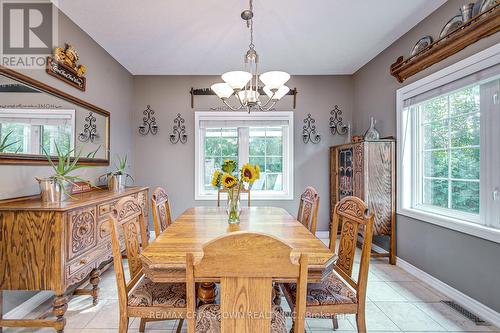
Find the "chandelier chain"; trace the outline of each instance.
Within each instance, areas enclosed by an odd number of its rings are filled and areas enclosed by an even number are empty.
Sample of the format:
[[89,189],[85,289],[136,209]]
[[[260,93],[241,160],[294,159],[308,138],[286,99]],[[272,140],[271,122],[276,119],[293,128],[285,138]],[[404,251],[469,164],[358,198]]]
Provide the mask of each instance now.
[[[251,19],[247,21],[247,26],[250,30],[250,41],[249,48],[253,50],[255,47],[254,43],[253,42],[253,16]],[[249,0],[249,8],[252,13],[253,13],[253,0]]]

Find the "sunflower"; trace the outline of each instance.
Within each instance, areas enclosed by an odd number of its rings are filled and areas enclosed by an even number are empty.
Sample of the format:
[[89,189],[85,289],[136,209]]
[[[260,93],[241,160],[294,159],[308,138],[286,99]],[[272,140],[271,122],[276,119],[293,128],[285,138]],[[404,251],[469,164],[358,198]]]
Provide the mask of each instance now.
[[236,169],[238,165],[234,160],[226,159],[223,163],[221,168],[222,170],[223,171],[227,173],[231,173]]
[[215,187],[220,187],[221,183],[221,178],[220,180],[221,172],[219,170],[215,170],[213,176],[212,180],[211,185]]
[[242,180],[246,182],[252,183],[256,180],[258,179],[257,174],[255,167],[250,164],[246,163],[242,168],[241,174],[242,176]]
[[237,178],[227,173],[224,173],[221,178],[221,183],[225,188],[229,189],[233,187],[237,184]]

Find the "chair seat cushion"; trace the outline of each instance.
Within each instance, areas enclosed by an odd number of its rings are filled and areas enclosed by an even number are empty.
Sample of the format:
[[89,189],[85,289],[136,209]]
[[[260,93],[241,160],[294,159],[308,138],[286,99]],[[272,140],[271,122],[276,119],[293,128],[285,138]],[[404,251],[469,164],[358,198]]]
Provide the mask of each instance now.
[[179,308],[186,307],[186,285],[183,283],[155,283],[145,276],[133,290],[129,295],[128,305],[138,307],[161,306]]
[[[221,333],[221,320],[220,305],[216,304],[201,305],[197,310],[196,321],[196,333]],[[279,306],[274,305],[272,310],[271,321],[271,332],[276,333],[288,333],[286,327],[285,315],[283,309]]]
[[[307,306],[331,305],[338,304],[353,304],[357,303],[356,294],[340,279],[332,272],[320,283],[308,283],[307,288]],[[292,283],[284,283],[282,286],[283,291],[286,295],[293,303],[295,306],[296,302],[296,284]]]

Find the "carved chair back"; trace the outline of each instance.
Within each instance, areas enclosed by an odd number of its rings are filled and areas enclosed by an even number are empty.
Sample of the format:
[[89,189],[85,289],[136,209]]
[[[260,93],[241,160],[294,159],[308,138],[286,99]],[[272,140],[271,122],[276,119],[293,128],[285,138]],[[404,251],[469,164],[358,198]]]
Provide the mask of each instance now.
[[[304,332],[308,260],[307,255],[297,255],[291,256],[291,247],[278,239],[267,235],[243,231],[239,231],[218,238],[205,244],[203,248],[203,256],[195,261],[193,254],[187,254],[187,297],[188,311],[195,311],[194,288],[194,279],[212,278],[216,277],[220,278],[221,324],[221,332],[270,332],[272,304],[273,276],[297,281],[297,299],[295,332]],[[188,325],[188,333],[194,333],[194,320],[189,320]],[[258,317],[251,318],[247,313],[259,313]]]
[[171,212],[168,194],[163,188],[159,187],[154,190],[152,197],[152,208],[154,227],[156,238],[172,223],[171,216]]
[[[141,252],[141,244],[148,244],[147,234],[142,207],[136,199],[132,197],[123,197],[117,204],[110,215],[112,245],[114,266],[116,276],[118,293],[120,302],[120,308],[127,305],[128,292],[134,287],[143,275],[141,262],[139,257]],[[125,276],[121,252],[120,235],[123,235],[124,243],[127,256],[130,275],[130,279],[127,283]],[[120,309],[120,311],[125,310],[127,309]]]
[[311,233],[315,234],[316,230],[317,218],[319,206],[319,196],[317,191],[314,187],[309,186],[305,190],[301,195],[300,200],[298,213],[297,220],[302,223],[305,227],[309,229]]
[[[344,198],[336,204],[332,221],[330,240],[330,249],[335,252],[336,248],[337,232],[339,224],[341,225],[340,238],[337,254],[338,258],[334,266],[334,270],[357,291],[358,303],[363,305],[365,301],[372,242],[374,217],[373,213],[370,213],[367,205],[360,199],[356,197],[350,196]],[[352,278],[352,274],[359,232],[364,234],[362,242],[361,257],[359,267],[359,272],[357,282]]]
[[[247,193],[247,198],[248,207],[252,206],[251,205],[251,195],[250,193],[251,191],[252,190],[243,188],[242,190],[241,188],[240,194],[243,193]],[[217,207],[220,207],[221,195],[221,193],[226,193],[229,191],[226,189],[218,189],[217,200]]]

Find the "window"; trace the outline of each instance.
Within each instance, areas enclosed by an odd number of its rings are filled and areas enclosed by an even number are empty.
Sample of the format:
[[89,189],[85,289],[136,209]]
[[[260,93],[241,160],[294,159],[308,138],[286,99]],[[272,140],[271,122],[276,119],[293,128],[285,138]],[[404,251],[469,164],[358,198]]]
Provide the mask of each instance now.
[[231,159],[237,161],[240,167],[246,163],[258,164],[261,168],[260,179],[255,182],[252,187],[252,199],[292,199],[293,193],[293,178],[291,173],[293,160],[292,132],[293,128],[293,112],[253,112],[249,114],[241,112],[196,112],[196,146],[195,191],[197,200],[216,199],[216,190],[211,184],[212,175],[215,169],[220,169],[222,162],[226,159]]
[[399,161],[398,174],[398,213],[500,242],[500,201],[499,197],[500,179],[497,171],[500,167],[500,151],[497,146],[500,139],[500,106],[498,102],[498,96],[500,89],[500,46],[487,50],[398,90],[397,94],[398,114]]
[[39,154],[43,154],[43,148],[51,155],[57,155],[55,145],[63,152],[68,152],[73,148],[74,142],[75,114],[75,110],[41,110],[19,109],[0,109],[0,142],[8,135],[8,143],[14,143],[7,147],[5,152],[10,153]]

